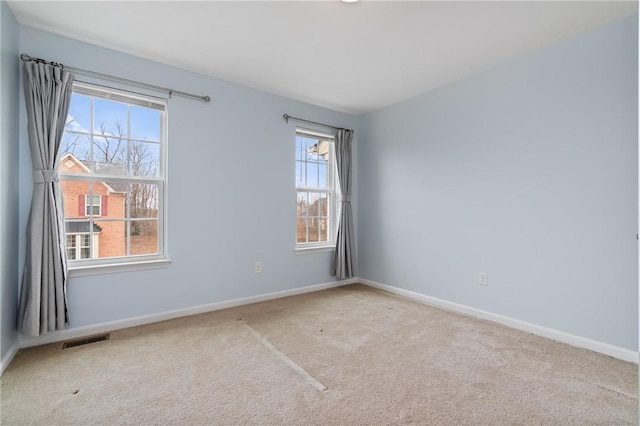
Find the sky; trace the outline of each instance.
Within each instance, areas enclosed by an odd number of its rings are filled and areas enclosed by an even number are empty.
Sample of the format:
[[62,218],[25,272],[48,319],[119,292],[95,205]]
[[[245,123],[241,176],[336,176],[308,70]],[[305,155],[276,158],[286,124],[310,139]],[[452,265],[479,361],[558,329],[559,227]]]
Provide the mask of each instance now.
[[[155,160],[157,164],[160,157],[160,147],[159,143],[162,129],[162,112],[158,110],[102,99],[74,93],[70,104],[66,128],[68,132],[64,135],[62,145],[62,155],[70,152],[83,161],[90,161],[105,162],[104,157],[100,157],[99,149],[107,146],[104,138],[95,138],[93,147],[94,155],[93,160],[90,155],[91,149],[90,138],[86,135],[79,135],[73,132],[89,133],[91,128],[96,133],[102,133],[102,127],[106,135],[117,135],[121,134],[125,137],[129,136],[133,139],[137,139],[150,142],[135,142],[145,149],[148,159]],[[123,158],[126,157],[126,140],[121,145]],[[75,149],[68,144],[75,141],[76,143]],[[117,128],[118,122],[121,126],[121,133]],[[93,102],[93,126],[92,123],[92,100]],[[131,133],[127,135],[129,128]]]

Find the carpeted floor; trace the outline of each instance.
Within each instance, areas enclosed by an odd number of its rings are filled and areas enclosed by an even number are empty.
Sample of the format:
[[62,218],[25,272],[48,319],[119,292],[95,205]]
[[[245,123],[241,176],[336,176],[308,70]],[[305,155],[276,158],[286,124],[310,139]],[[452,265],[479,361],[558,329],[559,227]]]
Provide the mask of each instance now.
[[61,343],[21,350],[1,378],[1,420],[2,425],[28,424],[56,425],[133,424],[139,425],[188,424],[394,425],[398,424],[463,425],[621,425],[638,423],[638,378],[636,365],[497,325],[430,307],[360,285],[355,285],[112,332],[109,340],[61,350]]

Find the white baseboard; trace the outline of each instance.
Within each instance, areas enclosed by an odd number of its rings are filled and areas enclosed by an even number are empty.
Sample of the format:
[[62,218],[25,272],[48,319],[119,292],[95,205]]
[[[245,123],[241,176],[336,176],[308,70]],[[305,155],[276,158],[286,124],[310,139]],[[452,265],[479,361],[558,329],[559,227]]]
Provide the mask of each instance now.
[[259,295],[191,307],[163,312],[155,314],[140,316],[93,325],[80,327],[59,331],[53,331],[41,336],[30,338],[21,336],[19,347],[24,348],[84,337],[90,335],[108,332],[131,327],[153,323],[176,318],[204,313],[286,297],[357,283],[359,281],[355,278],[346,280],[324,283]]
[[430,305],[505,325],[509,327],[527,332],[543,337],[610,356],[622,360],[638,364],[639,360],[639,352],[600,342],[519,320],[496,314],[460,304],[455,303],[444,300],[365,279],[358,279],[360,283]]
[[51,332],[35,338],[26,338],[21,336],[19,344],[14,344],[0,362],[0,375],[9,364],[19,349],[83,337],[91,335],[192,315],[240,306],[352,284],[360,283],[430,305],[505,325],[509,327],[568,344],[638,364],[639,360],[638,352],[530,323],[444,300],[365,279],[352,278],[347,280],[331,282],[225,301],[191,307],[93,325],[74,328],[68,330]]
[[11,347],[7,353],[0,360],[0,377],[4,372],[5,370],[9,365],[17,353],[20,347],[18,341],[16,341]]

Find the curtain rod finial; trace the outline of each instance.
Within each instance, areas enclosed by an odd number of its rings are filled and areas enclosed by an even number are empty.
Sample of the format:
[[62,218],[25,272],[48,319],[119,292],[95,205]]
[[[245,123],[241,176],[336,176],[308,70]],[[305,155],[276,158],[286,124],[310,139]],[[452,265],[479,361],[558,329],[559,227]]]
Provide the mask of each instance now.
[[204,96],[202,99],[206,102],[210,102],[211,100],[210,96],[206,95],[208,96]]
[[24,61],[30,61],[32,58],[27,54],[23,53],[20,55],[20,59]]
[[286,123],[288,123],[288,119],[291,117],[289,115],[285,113],[284,115],[283,113],[283,118],[284,118]]

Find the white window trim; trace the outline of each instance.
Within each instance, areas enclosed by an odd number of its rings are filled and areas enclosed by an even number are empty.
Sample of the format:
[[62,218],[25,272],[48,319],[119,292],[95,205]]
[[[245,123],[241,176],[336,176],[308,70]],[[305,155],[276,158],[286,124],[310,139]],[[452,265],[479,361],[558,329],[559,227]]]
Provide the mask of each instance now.
[[333,252],[335,249],[335,243],[331,245],[326,244],[322,245],[305,247],[296,247],[295,252],[296,255],[301,255],[318,253],[327,252]]
[[115,273],[131,272],[136,271],[164,268],[168,267],[172,263],[168,258],[162,259],[141,259],[140,260],[100,265],[99,264],[89,265],[85,264],[69,267],[69,277],[77,277],[99,275]]
[[[295,254],[309,254],[334,251],[336,242],[337,232],[337,223],[340,211],[339,200],[340,194],[337,170],[337,165],[335,157],[335,139],[333,135],[319,130],[296,127],[296,131],[295,136],[302,133],[314,138],[319,138],[330,141],[330,149],[332,161],[329,164],[330,168],[327,172],[329,175],[329,180],[332,184],[333,188],[328,190],[310,187],[295,187],[295,199],[297,200],[298,190],[313,192],[327,192],[331,194],[333,201],[330,205],[330,210],[328,211],[329,219],[329,241],[323,242],[297,243],[297,232],[295,238]],[[296,211],[296,224],[298,215]],[[294,165],[296,160],[294,158]]]
[[[162,268],[169,266],[170,262],[168,254],[168,205],[167,198],[168,176],[168,130],[167,126],[168,104],[166,99],[156,97],[83,82],[73,82],[73,92],[81,95],[90,96],[161,110],[161,136],[158,144],[160,157],[159,170],[159,178],[151,178],[135,176],[90,175],[74,173],[60,173],[60,180],[79,181],[87,181],[95,183],[107,181],[120,181],[130,183],[154,183],[158,185],[158,245],[160,253],[151,255],[133,255],[118,257],[86,259],[78,260],[68,260],[69,277],[86,276]],[[98,255],[98,249],[96,245],[94,257]]]

